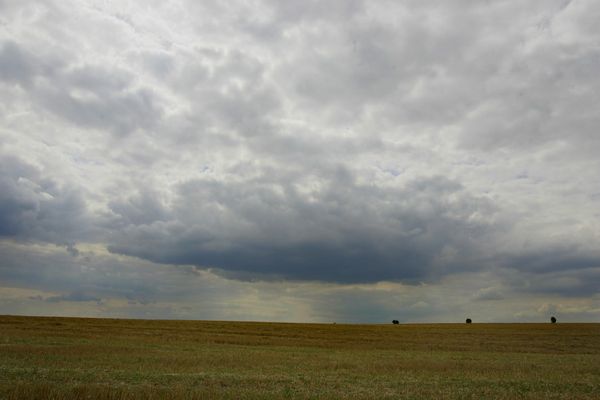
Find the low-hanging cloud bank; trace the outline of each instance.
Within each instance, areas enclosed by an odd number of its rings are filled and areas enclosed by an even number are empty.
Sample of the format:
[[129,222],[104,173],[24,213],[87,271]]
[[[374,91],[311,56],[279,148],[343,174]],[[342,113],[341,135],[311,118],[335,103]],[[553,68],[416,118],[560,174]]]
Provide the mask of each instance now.
[[109,251],[141,257],[157,262],[209,266],[225,272],[231,277],[267,277],[271,275],[283,279],[319,280],[334,282],[375,282],[385,280],[417,281],[474,268],[478,253],[478,244],[495,231],[494,223],[495,211],[488,201],[469,196],[460,185],[443,178],[415,180],[400,188],[357,183],[348,171],[341,168],[334,171],[320,171],[314,178],[314,189],[308,191],[298,183],[307,175],[288,178],[286,173],[279,173],[256,180],[229,184],[212,180],[199,180],[187,182],[180,187],[172,209],[166,210],[156,207],[154,202],[144,197],[113,205],[113,210],[120,213],[115,223],[132,220],[131,214],[145,216],[120,231],[114,244],[109,245]]

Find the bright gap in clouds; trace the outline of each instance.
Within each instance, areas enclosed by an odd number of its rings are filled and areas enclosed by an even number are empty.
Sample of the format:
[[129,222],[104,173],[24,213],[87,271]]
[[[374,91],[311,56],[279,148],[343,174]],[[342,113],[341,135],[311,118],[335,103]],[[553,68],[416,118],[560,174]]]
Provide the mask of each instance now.
[[592,0],[483,3],[458,0],[445,2],[269,1],[216,3],[179,0],[156,2],[72,1],[0,1],[0,314],[23,314],[341,322],[462,321],[467,314],[477,321],[546,321],[552,313],[564,320],[591,321],[600,318],[600,203],[599,127],[600,7]]

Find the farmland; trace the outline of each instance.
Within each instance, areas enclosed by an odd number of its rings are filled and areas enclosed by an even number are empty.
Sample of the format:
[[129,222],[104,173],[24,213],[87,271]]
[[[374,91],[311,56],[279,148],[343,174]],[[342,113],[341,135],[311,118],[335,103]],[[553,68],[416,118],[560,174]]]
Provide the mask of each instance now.
[[454,399],[485,398],[508,399],[600,399],[600,324],[407,324],[392,325],[296,324],[240,322],[128,320],[0,316],[0,399],[63,399],[78,398],[123,399],[209,399],[213,398],[246,399],[280,398],[315,399],[424,399],[431,398]]

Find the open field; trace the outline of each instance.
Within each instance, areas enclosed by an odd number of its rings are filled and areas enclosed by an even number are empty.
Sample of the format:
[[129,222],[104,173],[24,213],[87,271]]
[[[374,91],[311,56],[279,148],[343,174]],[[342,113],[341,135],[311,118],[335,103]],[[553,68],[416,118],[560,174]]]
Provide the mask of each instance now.
[[483,398],[514,399],[600,399],[600,324],[470,324],[393,325],[287,324],[232,322],[167,321],[50,318],[0,316],[0,398],[56,399],[77,398],[125,399],[296,398],[332,399],[345,398],[381,399],[404,398],[478,399]]

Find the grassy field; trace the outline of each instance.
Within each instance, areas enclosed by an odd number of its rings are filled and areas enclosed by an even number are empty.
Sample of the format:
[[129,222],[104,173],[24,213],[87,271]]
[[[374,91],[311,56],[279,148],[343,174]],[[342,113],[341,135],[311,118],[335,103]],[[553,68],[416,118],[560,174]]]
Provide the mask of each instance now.
[[231,322],[121,320],[0,316],[0,398],[55,399],[158,399],[219,398],[242,399],[283,398],[316,399],[397,399],[600,399],[600,324],[470,324],[392,325],[291,324]]

